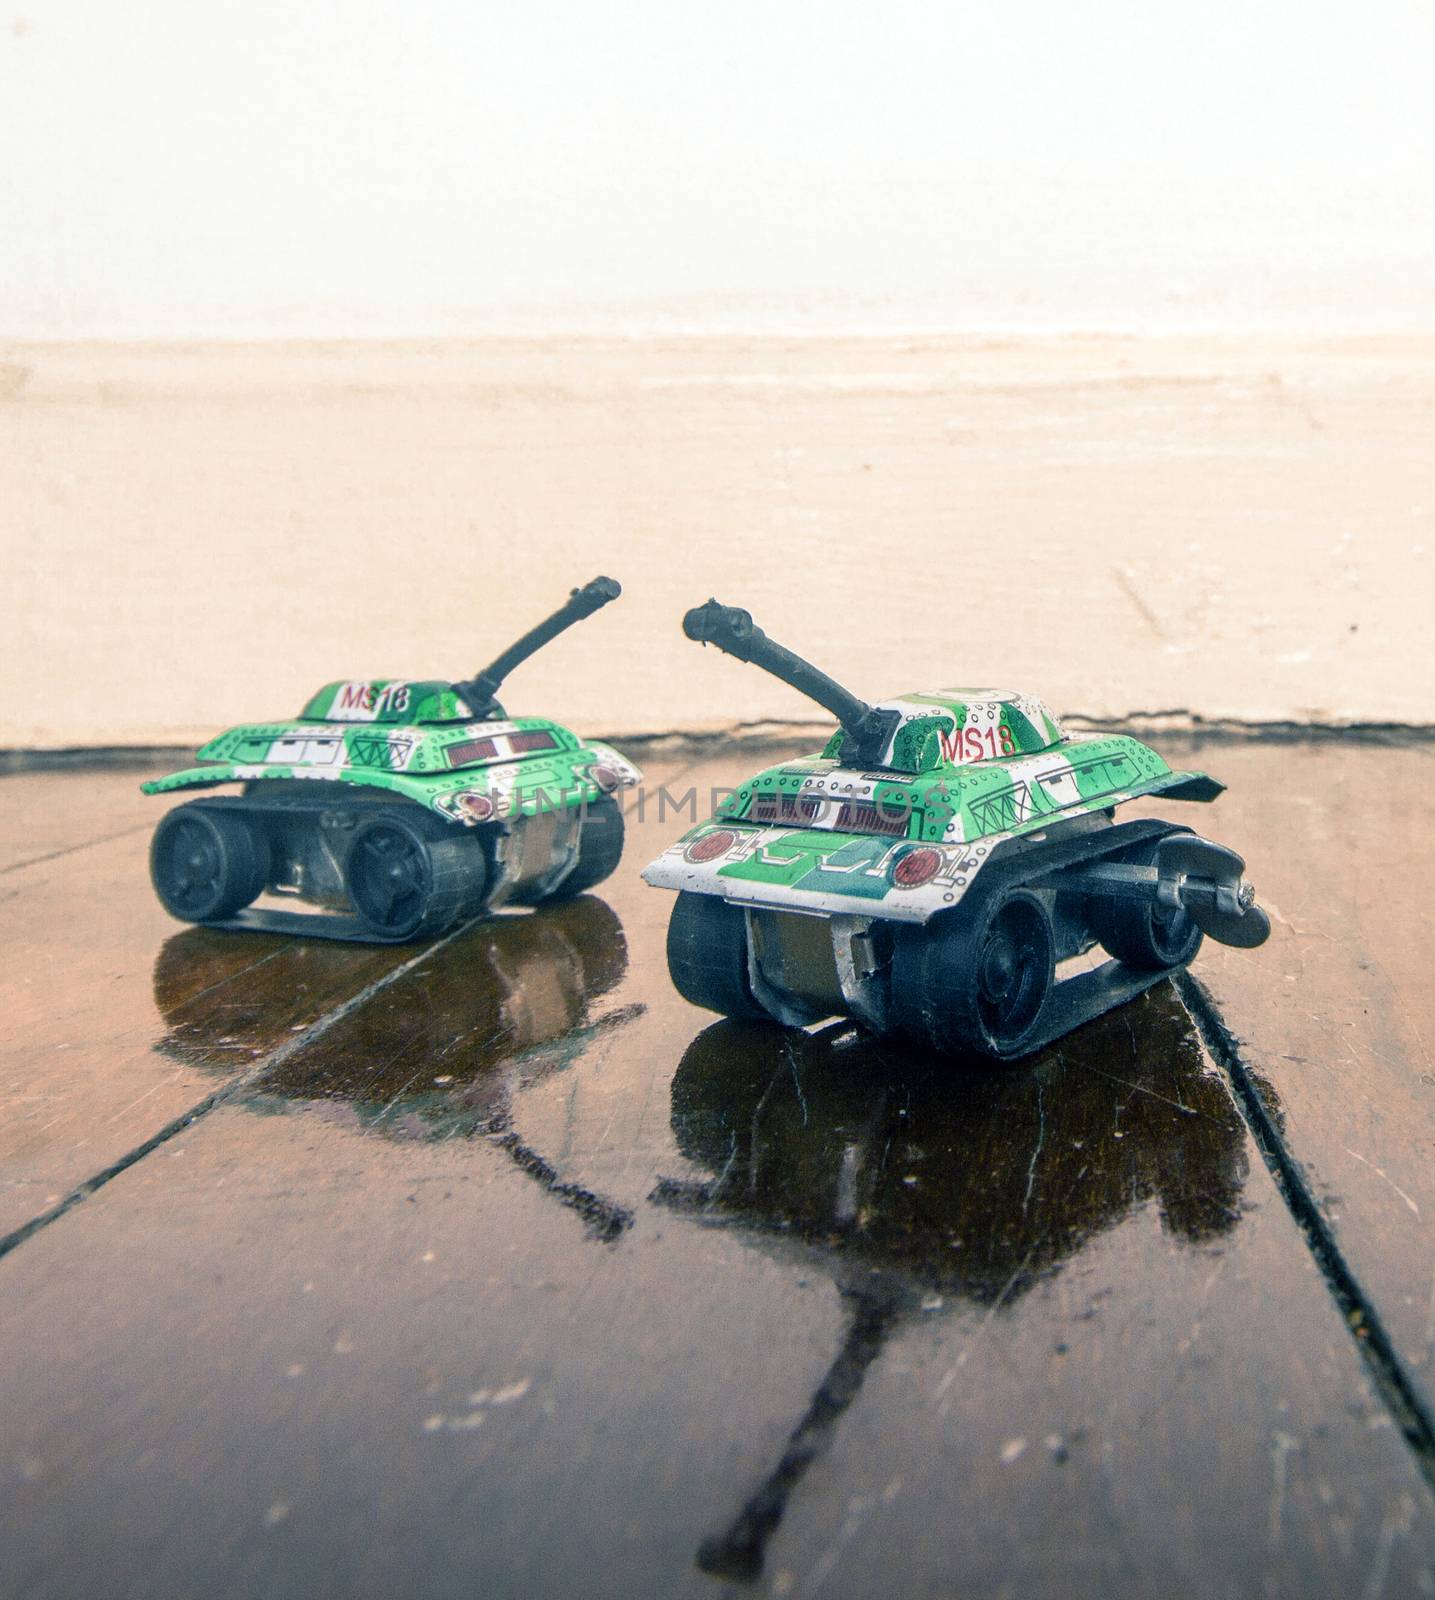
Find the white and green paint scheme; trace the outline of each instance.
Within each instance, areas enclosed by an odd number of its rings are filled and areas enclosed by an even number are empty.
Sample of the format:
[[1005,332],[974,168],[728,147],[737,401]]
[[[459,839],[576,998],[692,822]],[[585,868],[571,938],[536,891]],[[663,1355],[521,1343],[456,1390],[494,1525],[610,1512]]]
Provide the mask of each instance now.
[[436,681],[374,679],[333,682],[316,693],[296,720],[239,725],[217,736],[197,752],[200,764],[143,785],[146,794],[209,788],[228,783],[262,784],[276,780],[308,780],[378,789],[414,802],[452,822],[466,826],[581,807],[602,795],[639,782],[640,770],[606,743],[582,739],[556,722],[543,718],[478,716],[453,685]]
[[847,734],[839,729],[818,754],[789,760],[757,774],[720,805],[714,817],[690,830],[643,871],[645,881],[661,888],[717,895],[743,905],[921,923],[959,903],[999,846],[1059,823],[1105,813],[1127,801],[1157,792],[1197,802],[1214,799],[1224,787],[1203,773],[1173,770],[1152,748],[1129,736],[1065,732],[1043,700],[996,689],[950,689],[908,694],[876,704],[876,711],[895,713],[892,731],[876,763],[853,767],[842,759]]
[[[599,578],[572,592],[566,603],[472,678],[456,682],[384,678],[331,682],[311,698],[297,719],[244,724],[227,730],[200,748],[196,765],[143,786],[152,795],[202,791],[161,818],[151,846],[151,876],[160,900],[177,918],[229,927],[389,942],[437,936],[460,919],[512,903],[532,904],[582,893],[610,875],[622,856],[623,818],[613,792],[638,782],[639,770],[610,746],[582,739],[549,718],[510,717],[496,698],[503,679],[539,648],[622,593],[614,579]],[[252,903],[266,893],[326,908],[336,916],[316,917]],[[239,784],[239,795],[203,792]]]
[[[647,883],[676,891],[666,951],[674,984],[689,1002],[725,1015],[800,1026],[845,1013],[876,1033],[899,1032],[930,1047],[1014,1060],[1130,998],[1192,960],[1205,934],[1249,948],[1270,932],[1235,852],[1154,818],[1115,823],[1116,807],[1147,794],[1210,801],[1222,787],[1202,773],[1173,770],[1155,751],[1128,735],[1066,734],[1046,704],[1032,696],[994,689],[938,689],[869,704],[765,634],[746,611],[711,600],[684,615],[685,635],[773,673],[827,709],[840,725],[820,752],[766,769],[733,791],[710,819],[687,833],[644,870]],[[1075,975],[1062,965],[1100,945],[1111,960]]]

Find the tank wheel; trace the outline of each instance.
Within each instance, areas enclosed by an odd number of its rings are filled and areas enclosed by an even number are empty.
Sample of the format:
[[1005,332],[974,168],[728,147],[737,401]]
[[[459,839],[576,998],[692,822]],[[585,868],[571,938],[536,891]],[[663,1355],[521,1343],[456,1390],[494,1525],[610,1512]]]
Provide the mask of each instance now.
[[241,815],[196,801],[176,808],[161,820],[153,838],[150,857],[152,883],[162,904],[174,917],[193,922],[224,920],[254,900],[268,882],[270,859],[268,842],[262,831]]
[[445,824],[420,815],[412,818],[397,810],[386,810],[358,826],[345,865],[345,886],[359,918],[373,933],[389,941],[429,938],[446,931],[462,913],[480,910],[487,876],[486,862],[479,842]]
[[921,925],[897,928],[892,975],[892,1010],[898,1027],[939,1051],[966,1050],[1006,1060],[1021,1054],[1024,1041],[1032,1036],[1054,981],[1055,938],[1046,905],[1035,895],[1019,888]]
[[[1184,966],[1194,958],[1204,937],[1201,929],[1184,909],[1168,907],[1149,901],[1111,897],[1092,899],[1089,914],[1091,929],[1107,953],[1138,971],[1154,971]],[[1156,863],[1157,843],[1122,854],[1121,861],[1150,866]]]
[[693,1004],[726,1016],[746,1020],[764,1019],[768,1015],[754,997],[749,986],[746,920],[742,909],[714,895],[680,891],[672,912],[667,937],[667,957],[672,980],[681,995]]
[[584,808],[580,825],[578,862],[572,871],[545,899],[562,900],[582,893],[608,878],[619,865],[624,846],[624,818],[617,801],[606,793],[588,803]]

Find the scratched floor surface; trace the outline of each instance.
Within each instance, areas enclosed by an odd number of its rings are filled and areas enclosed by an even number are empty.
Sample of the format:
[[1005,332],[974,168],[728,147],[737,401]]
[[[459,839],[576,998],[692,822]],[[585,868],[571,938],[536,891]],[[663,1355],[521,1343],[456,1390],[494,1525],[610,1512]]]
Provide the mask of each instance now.
[[[1212,814],[1182,814],[1244,852],[1277,931],[1261,952],[1203,952],[1192,981],[1164,986],[1022,1067],[983,1074],[876,1045],[839,1026],[799,1033],[717,1022],[673,994],[662,959],[668,900],[635,872],[682,824],[649,802],[616,878],[572,905],[478,923],[427,949],[386,950],[179,928],[153,902],[144,851],[155,812],[128,771],[21,775],[0,779],[0,1371],[0,1592],[8,1597],[675,1596],[1362,1596],[1435,1594],[1435,1162],[1435,1007],[1429,992],[1433,746],[1326,741],[1172,749],[1232,784]],[[649,758],[649,780],[702,793],[770,758],[737,747]]]

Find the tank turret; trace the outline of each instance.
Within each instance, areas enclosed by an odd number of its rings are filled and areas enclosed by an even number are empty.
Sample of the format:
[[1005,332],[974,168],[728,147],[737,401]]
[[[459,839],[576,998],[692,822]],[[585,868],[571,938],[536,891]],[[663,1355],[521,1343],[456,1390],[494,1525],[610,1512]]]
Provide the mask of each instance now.
[[589,616],[621,595],[621,585],[611,578],[600,576],[571,592],[569,600],[544,621],[527,632],[472,679],[456,682],[452,687],[467,703],[475,717],[502,716],[496,697],[504,680],[522,663],[575,623]]
[[764,669],[819,704],[837,718],[850,744],[850,761],[867,766],[877,762],[899,719],[899,714],[866,703],[808,661],[770,639],[746,610],[712,600],[691,609],[683,617],[683,631],[689,639],[713,645],[736,658]]

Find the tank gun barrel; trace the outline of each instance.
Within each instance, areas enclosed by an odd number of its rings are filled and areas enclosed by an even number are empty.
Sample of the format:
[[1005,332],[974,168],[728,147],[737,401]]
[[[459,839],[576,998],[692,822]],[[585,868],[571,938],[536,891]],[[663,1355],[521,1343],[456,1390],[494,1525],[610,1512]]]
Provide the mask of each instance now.
[[622,586],[615,580],[601,576],[572,591],[567,602],[546,619],[526,633],[472,679],[455,683],[453,687],[468,703],[476,716],[486,715],[494,708],[499,687],[512,671],[567,628],[590,615],[620,595]]
[[854,746],[853,758],[863,764],[875,764],[897,719],[894,713],[881,711],[851,693],[808,661],[770,639],[753,621],[748,611],[711,600],[688,611],[683,618],[683,631],[690,639],[715,646],[738,659],[760,667],[803,693],[836,717]]

